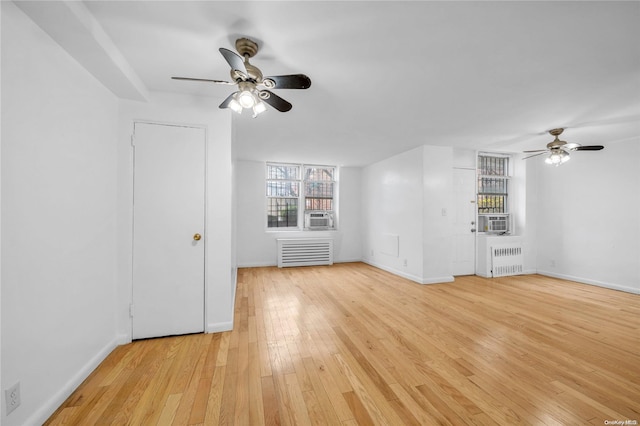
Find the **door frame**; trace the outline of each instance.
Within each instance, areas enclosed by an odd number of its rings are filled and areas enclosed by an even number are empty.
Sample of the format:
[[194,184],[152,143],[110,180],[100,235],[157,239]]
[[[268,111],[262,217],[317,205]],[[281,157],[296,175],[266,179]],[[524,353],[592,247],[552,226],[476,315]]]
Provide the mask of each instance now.
[[208,160],[209,146],[208,129],[206,125],[187,123],[170,122],[140,119],[133,119],[130,136],[130,171],[131,196],[129,201],[130,211],[130,261],[131,261],[128,317],[129,321],[129,331],[128,342],[133,341],[133,317],[131,309],[133,305],[134,287],[133,275],[134,271],[134,235],[135,217],[134,213],[135,191],[135,128],[136,124],[141,124],[202,129],[204,134],[204,209],[203,213],[204,233],[204,258],[203,267],[204,271],[203,294],[204,301],[203,312],[203,333],[208,333],[207,327],[208,309],[208,272],[207,261],[209,257],[208,250],[209,246],[208,242],[209,226],[208,222],[209,202],[208,192],[209,188],[208,182],[209,178],[209,164]]

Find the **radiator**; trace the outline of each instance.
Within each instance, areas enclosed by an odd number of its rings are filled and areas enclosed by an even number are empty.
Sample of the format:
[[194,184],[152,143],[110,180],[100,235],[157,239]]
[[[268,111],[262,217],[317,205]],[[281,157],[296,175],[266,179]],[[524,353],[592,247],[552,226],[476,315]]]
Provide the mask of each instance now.
[[310,266],[313,265],[333,265],[333,240],[330,238],[309,238],[307,239],[277,239],[278,255],[278,267]]
[[499,245],[491,247],[491,269],[492,277],[497,277],[523,274],[523,256],[521,244],[511,244],[509,245]]

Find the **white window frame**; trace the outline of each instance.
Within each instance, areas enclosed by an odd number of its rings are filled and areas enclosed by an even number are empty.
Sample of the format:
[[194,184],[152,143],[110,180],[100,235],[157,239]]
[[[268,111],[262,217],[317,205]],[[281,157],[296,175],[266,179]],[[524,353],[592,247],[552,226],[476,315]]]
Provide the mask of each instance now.
[[[508,229],[507,233],[513,232],[513,215],[511,207],[513,189],[511,179],[513,175],[513,156],[509,154],[492,152],[478,152],[477,157],[477,174],[478,178],[476,183],[477,187],[476,212],[477,216],[478,232],[483,233],[493,233],[489,230],[485,229],[488,225],[488,217],[506,217],[508,224]],[[507,169],[505,175],[486,175],[480,174],[480,156],[485,157],[491,157],[507,159]],[[480,195],[490,195],[505,196],[504,207],[504,212],[480,212]],[[499,181],[503,181],[506,188],[505,193],[497,192],[494,193],[490,191],[481,193],[480,188],[480,181],[482,178],[493,179]]]
[[[330,218],[331,225],[321,229],[328,230],[332,230],[336,229],[337,217],[337,195],[338,181],[337,177],[338,171],[338,166],[308,164],[304,164],[302,169],[303,173],[303,181],[302,196],[304,220],[303,225],[305,231],[316,230],[307,228],[306,219],[307,213],[311,213],[315,214],[319,213],[328,214]],[[318,199],[318,197],[307,197],[306,189],[308,183],[318,183],[322,184],[331,183],[331,209],[307,209],[307,198],[314,198]],[[333,180],[306,180],[307,170],[313,168],[332,169]]]
[[[316,229],[307,229],[305,226],[305,213],[309,211],[317,212],[322,211],[331,212],[333,226],[323,230],[333,231],[337,230],[338,203],[338,193],[339,183],[338,178],[339,170],[338,166],[332,165],[309,164],[299,163],[271,162],[266,162],[265,167],[265,230],[268,232],[286,232],[293,231],[316,232]],[[297,179],[283,179],[283,181],[292,182],[297,182],[298,186],[297,209],[297,225],[289,227],[279,227],[269,226],[269,215],[270,199],[277,198],[294,198],[292,197],[281,197],[269,195],[268,188],[269,182],[276,180],[269,177],[269,166],[275,166],[298,167],[298,173]],[[306,185],[307,181],[305,181],[306,171],[309,168],[328,168],[333,169],[334,174],[331,183],[333,184],[332,205],[332,210],[306,210]]]
[[[265,168],[265,207],[264,212],[266,213],[265,218],[265,228],[269,231],[293,231],[300,230],[301,224],[301,214],[300,216],[301,204],[302,180],[302,168],[300,164],[285,163],[277,162],[267,162]],[[269,218],[270,200],[273,199],[293,199],[297,200],[296,222],[296,226],[269,226]],[[297,183],[297,196],[293,197],[269,195],[269,182]],[[269,176],[269,167],[279,167],[277,166],[290,167],[297,167],[297,174],[295,179],[274,179]]]

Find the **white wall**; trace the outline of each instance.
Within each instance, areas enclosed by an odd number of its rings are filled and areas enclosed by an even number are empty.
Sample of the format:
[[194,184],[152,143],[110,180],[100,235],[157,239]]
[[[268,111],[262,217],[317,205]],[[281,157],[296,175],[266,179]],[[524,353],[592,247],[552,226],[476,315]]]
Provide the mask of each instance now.
[[640,138],[628,141],[608,144],[603,151],[571,153],[572,160],[559,167],[547,166],[542,160],[535,162],[527,176],[528,180],[537,180],[537,191],[531,195],[535,197],[537,220],[537,267],[539,273],[632,292],[640,294],[640,191]]
[[339,221],[338,223],[339,229],[335,236],[337,243],[335,248],[336,262],[342,262],[361,261],[362,257],[362,235],[361,220],[362,214],[361,203],[362,199],[361,195],[362,187],[362,169],[353,167],[341,167],[339,170],[339,178],[340,180],[338,192]]
[[372,265],[418,282],[422,282],[423,272],[423,147],[417,148],[365,167],[362,174],[362,218],[363,234],[362,238],[363,260]]
[[452,198],[453,184],[453,152],[452,147],[422,146],[423,161],[423,227],[422,231],[423,245],[423,283],[453,282],[453,270],[452,266],[453,252],[453,231],[452,226],[453,202]]
[[265,162],[246,161],[238,160],[234,165],[236,183],[237,257],[238,267],[272,266],[277,264],[276,238],[330,237],[334,239],[334,262],[360,261],[361,257],[360,229],[360,206],[361,168],[339,167],[338,200],[337,206],[339,210],[338,227],[337,231],[266,231]]
[[536,160],[521,160],[518,156],[514,156],[514,175],[512,180],[511,203],[514,215],[514,223],[515,235],[519,235],[523,237],[523,251],[524,273],[527,274],[537,273],[537,267],[538,211],[538,202],[537,198],[539,184],[537,174]]
[[452,270],[452,228],[450,216],[442,213],[451,211],[452,172],[454,157],[452,148],[425,145],[365,167],[362,176],[362,212],[363,234],[362,238],[363,260],[372,265],[423,284],[453,281]]
[[205,331],[210,332],[230,330],[233,325],[233,310],[235,283],[235,267],[233,249],[231,133],[231,118],[228,110],[220,110],[216,100],[198,97],[190,97],[159,93],[153,93],[149,102],[121,100],[119,104],[118,159],[118,246],[119,250],[118,273],[118,328],[121,342],[131,341],[131,321],[128,308],[131,301],[132,235],[133,153],[131,138],[134,121],[142,121],[199,126],[205,126],[207,134],[207,170],[206,231],[205,235],[206,249],[205,269],[207,305]]
[[115,281],[116,259],[116,147],[117,99],[43,32],[11,2],[2,2],[2,270],[2,390],[20,381],[22,405],[7,417],[2,391],[2,425],[40,424],[116,345],[116,290]]

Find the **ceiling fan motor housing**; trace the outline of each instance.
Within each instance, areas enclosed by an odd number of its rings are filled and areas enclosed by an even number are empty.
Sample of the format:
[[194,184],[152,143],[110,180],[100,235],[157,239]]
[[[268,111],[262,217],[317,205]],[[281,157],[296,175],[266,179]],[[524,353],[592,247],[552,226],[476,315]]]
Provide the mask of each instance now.
[[258,47],[257,43],[247,38],[238,38],[235,43],[236,49],[240,54],[241,56],[245,58],[249,57],[250,58],[256,55],[258,51]]
[[556,135],[556,139],[555,139],[551,142],[547,144],[547,148],[551,150],[555,149],[559,149],[565,145],[567,144],[566,141],[559,140],[557,136]]
[[547,144],[547,148],[551,150],[558,149],[565,145],[566,145],[566,141],[563,141],[559,139],[559,135],[563,133],[564,128],[555,128],[557,129],[548,130],[550,134],[556,138],[551,142]]

